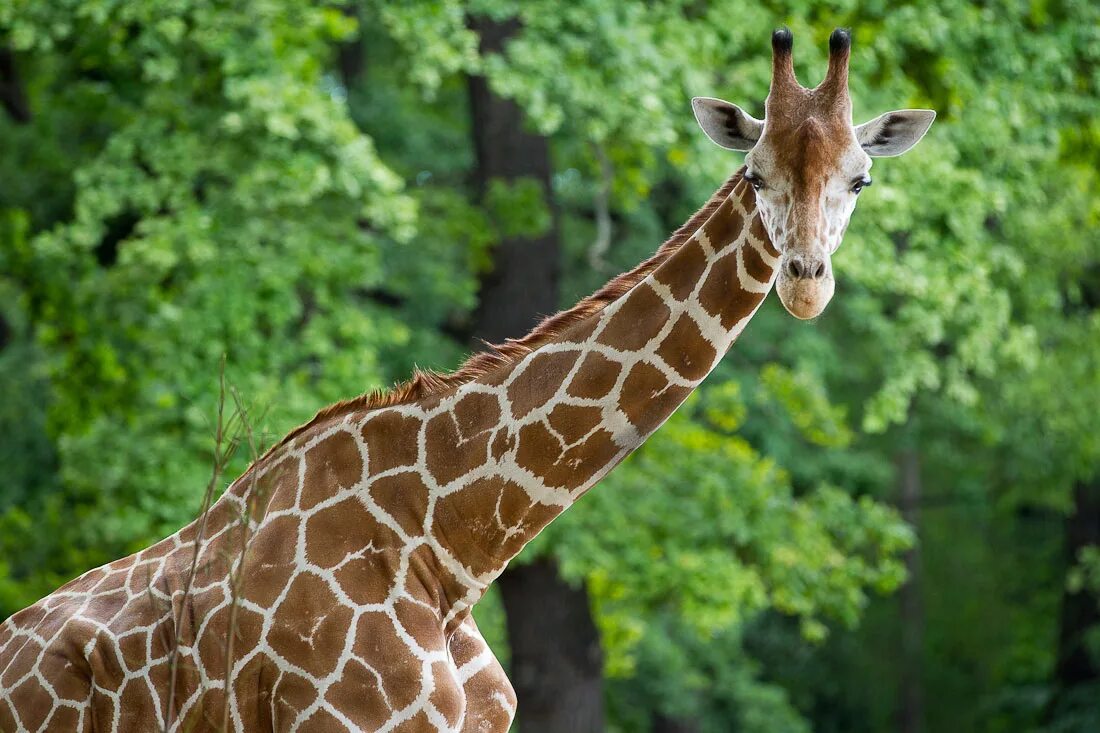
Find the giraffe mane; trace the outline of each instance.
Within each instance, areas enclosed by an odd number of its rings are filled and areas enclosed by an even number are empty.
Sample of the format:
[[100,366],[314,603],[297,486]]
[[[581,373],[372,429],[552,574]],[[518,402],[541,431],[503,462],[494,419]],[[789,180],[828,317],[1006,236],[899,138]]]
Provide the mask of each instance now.
[[502,344],[486,344],[487,350],[471,354],[460,367],[449,373],[415,369],[411,378],[388,389],[379,388],[323,408],[310,420],[295,428],[263,455],[258,463],[278,449],[314,426],[351,411],[372,410],[410,403],[443,393],[480,378],[498,369],[513,365],[532,351],[550,342],[571,327],[598,312],[628,292],[677,251],[709,218],[732,192],[745,170],[744,165],[728,179],[695,214],[682,225],[660,246],[655,254],[628,272],[618,275],[593,294],[586,297],[571,308],[545,318],[526,335],[518,339],[508,339]]

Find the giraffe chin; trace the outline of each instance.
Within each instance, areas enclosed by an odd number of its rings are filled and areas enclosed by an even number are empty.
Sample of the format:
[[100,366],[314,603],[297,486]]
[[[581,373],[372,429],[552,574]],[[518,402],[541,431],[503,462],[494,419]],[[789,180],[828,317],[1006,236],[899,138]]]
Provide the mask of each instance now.
[[805,278],[797,279],[781,275],[778,280],[776,288],[784,308],[793,316],[801,320],[811,319],[821,314],[832,298],[835,287],[835,282],[831,275],[817,280]]

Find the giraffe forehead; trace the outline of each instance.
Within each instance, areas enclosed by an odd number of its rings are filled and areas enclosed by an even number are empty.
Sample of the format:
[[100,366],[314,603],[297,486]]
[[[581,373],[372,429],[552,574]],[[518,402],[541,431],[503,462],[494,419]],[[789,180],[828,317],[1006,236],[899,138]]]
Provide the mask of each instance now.
[[796,125],[780,124],[768,127],[757,146],[750,155],[754,166],[765,168],[767,177],[786,181],[792,193],[818,193],[832,175],[855,175],[863,162],[850,125],[843,125],[833,121],[823,121],[817,118],[810,118]]

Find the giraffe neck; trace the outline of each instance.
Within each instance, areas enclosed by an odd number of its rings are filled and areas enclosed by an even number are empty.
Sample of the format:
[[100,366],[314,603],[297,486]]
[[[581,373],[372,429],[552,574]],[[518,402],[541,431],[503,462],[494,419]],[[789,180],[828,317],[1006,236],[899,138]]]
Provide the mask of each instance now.
[[[336,581],[379,604],[397,587],[424,587],[423,600],[437,607],[444,624],[453,627],[522,547],[656,430],[701,382],[739,335],[773,284],[778,257],[756,213],[754,193],[738,172],[689,224],[695,232],[674,237],[650,260],[616,281],[626,291],[593,312],[547,321],[561,326],[541,335],[535,348],[488,369],[475,379],[407,403],[354,410],[329,417],[295,435],[256,467],[270,537],[286,535],[284,544],[254,552],[256,568],[246,572],[251,588],[281,587],[269,555],[286,555],[286,566],[303,562],[336,570]],[[243,476],[223,499],[231,501],[250,484]]]
[[426,412],[425,448],[430,472],[433,457],[442,469],[429,519],[453,558],[486,585],[522,547],[656,430],[712,370],[750,320],[774,283],[779,254],[767,237],[756,210],[754,193],[737,173],[732,190],[700,228],[625,294],[523,357],[457,389],[440,399],[423,400],[409,410]]

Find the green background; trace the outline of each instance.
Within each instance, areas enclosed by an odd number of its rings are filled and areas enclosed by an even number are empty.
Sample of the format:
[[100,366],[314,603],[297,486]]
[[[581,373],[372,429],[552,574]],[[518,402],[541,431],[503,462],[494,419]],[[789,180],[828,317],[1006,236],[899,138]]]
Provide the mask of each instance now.
[[[323,405],[408,376],[414,366],[453,368],[470,347],[463,338],[499,241],[560,230],[563,307],[649,255],[741,162],[705,140],[689,113],[691,95],[721,96],[762,117],[769,76],[769,30],[790,25],[800,79],[812,85],[824,74],[827,36],[836,25],[854,29],[851,88],[857,123],[893,108],[930,107],[940,114],[928,137],[903,158],[879,161],[834,264],[839,280],[833,305],[811,325],[793,321],[772,297],[704,387],[651,441],[523,553],[553,557],[566,580],[585,584],[603,648],[608,731],[649,730],[657,719],[686,720],[699,731],[1100,731],[1100,627],[1061,614],[1066,601],[1097,609],[1100,551],[1074,539],[1074,526],[1100,530],[1100,64],[1100,6],[1086,0],[975,3],[837,0],[833,2],[457,0],[307,4],[296,0],[0,0],[0,548],[0,619],[84,570],[146,546],[194,517],[208,476],[219,368],[253,407],[268,445]],[[550,140],[552,192],[532,180],[494,181],[482,196],[474,187],[468,75],[522,107],[527,130]],[[470,16],[521,21],[503,53],[481,54]],[[478,613],[503,659],[508,655],[500,599],[491,594]],[[1059,667],[1068,640],[1089,662],[1082,677]]]

